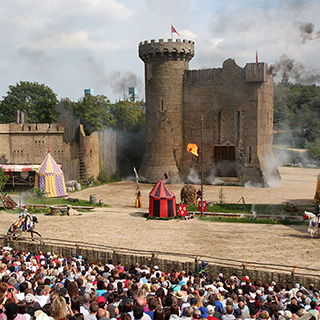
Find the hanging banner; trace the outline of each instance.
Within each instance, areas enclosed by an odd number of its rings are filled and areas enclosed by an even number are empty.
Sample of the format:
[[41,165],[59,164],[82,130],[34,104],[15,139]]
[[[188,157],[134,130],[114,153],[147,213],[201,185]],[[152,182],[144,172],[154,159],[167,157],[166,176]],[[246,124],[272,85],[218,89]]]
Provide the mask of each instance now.
[[179,216],[183,217],[187,215],[188,214],[187,209],[187,205],[181,205],[181,203],[178,207],[178,212]]
[[[206,201],[203,201],[202,204],[203,208],[203,212],[206,212],[207,208],[207,204]],[[198,204],[198,209],[201,213],[201,201],[199,201]]]

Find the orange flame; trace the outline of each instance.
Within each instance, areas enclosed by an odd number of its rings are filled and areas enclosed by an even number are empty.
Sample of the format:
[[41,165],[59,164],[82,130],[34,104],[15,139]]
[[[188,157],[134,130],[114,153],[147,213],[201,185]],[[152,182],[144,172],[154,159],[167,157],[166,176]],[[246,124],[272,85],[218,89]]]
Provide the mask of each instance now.
[[198,147],[197,145],[193,143],[189,143],[187,146],[187,151],[193,154],[198,157],[199,156],[198,151]]

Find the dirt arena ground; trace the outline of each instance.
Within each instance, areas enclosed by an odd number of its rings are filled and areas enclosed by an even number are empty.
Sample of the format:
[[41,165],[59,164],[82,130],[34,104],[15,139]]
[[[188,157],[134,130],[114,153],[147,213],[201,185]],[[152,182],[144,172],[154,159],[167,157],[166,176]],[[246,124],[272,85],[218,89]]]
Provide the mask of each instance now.
[[[98,200],[103,199],[110,207],[84,213],[80,216],[62,217],[39,215],[39,223],[36,228],[45,238],[68,239],[139,249],[179,252],[220,257],[266,263],[275,263],[308,267],[320,268],[320,234],[316,239],[311,239],[305,226],[262,225],[252,224],[217,223],[206,222],[196,219],[187,221],[177,220],[164,221],[154,220],[146,220],[142,214],[148,211],[148,195],[153,185],[141,184],[143,209],[135,209],[133,206],[135,198],[135,186],[133,182],[122,181],[115,183],[88,189],[72,194],[73,198],[89,199],[90,194],[96,194]],[[276,187],[262,188],[223,187],[226,202],[235,203],[243,196],[247,203],[261,203],[280,204],[289,201],[296,204],[311,204],[313,199],[319,170],[315,169],[291,168],[284,167],[279,169],[283,180]],[[8,227],[16,217],[3,211],[0,215],[0,234],[6,233]],[[206,201],[218,201],[219,186],[204,186],[204,193]],[[170,190],[174,192],[179,203],[182,185],[169,185]]]

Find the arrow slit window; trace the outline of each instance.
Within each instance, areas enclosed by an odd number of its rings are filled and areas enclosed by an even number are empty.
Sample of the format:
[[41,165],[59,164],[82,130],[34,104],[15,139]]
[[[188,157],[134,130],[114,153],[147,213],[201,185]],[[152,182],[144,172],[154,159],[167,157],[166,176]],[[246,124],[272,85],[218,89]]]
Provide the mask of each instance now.
[[152,137],[151,128],[148,128],[147,135],[148,138],[148,142],[151,142],[152,141]]

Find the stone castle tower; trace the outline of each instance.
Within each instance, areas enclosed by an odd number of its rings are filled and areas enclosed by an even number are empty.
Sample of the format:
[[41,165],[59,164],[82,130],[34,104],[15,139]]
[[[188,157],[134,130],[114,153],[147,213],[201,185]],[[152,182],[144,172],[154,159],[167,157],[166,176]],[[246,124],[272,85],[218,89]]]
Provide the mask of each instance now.
[[182,124],[183,106],[183,72],[189,68],[189,61],[194,57],[194,43],[190,41],[177,42],[173,42],[170,38],[167,43],[162,40],[140,43],[139,50],[139,57],[144,61],[145,67],[146,103],[147,103],[146,116],[146,145],[145,154],[140,172],[143,177],[150,181],[156,181],[160,179],[165,172],[170,173],[170,178],[174,181],[179,180],[179,166],[182,160],[183,130]]
[[200,147],[201,137],[200,118],[203,114],[203,147],[204,173],[205,180],[210,183],[217,178],[223,182],[241,185],[249,182],[263,186],[270,184],[271,180],[280,178],[274,160],[272,148],[273,100],[274,96],[273,77],[268,71],[266,63],[249,63],[242,69],[231,59],[225,61],[222,68],[199,70],[189,70],[189,61],[194,57],[194,42],[179,39],[175,41],[147,41],[139,43],[139,56],[145,64],[146,108],[146,150],[139,174],[150,182],[158,181],[166,171],[169,176],[170,182],[187,181],[191,171],[200,174],[200,160],[186,151],[187,143],[195,143]]

